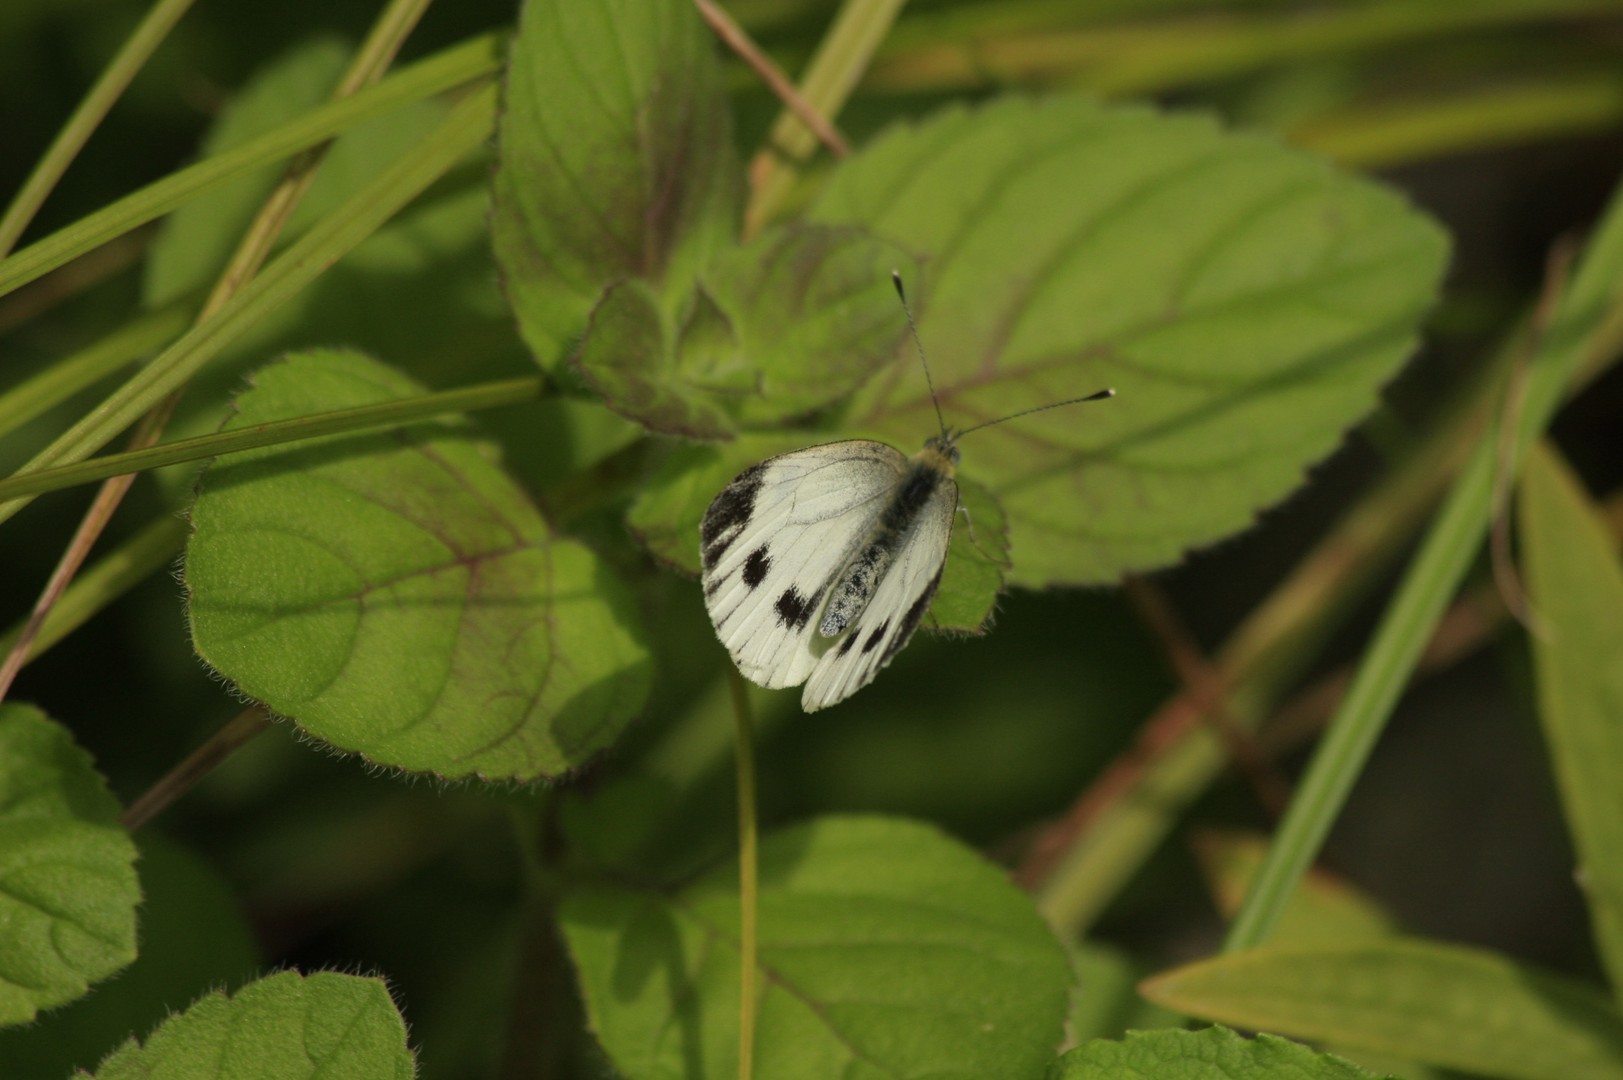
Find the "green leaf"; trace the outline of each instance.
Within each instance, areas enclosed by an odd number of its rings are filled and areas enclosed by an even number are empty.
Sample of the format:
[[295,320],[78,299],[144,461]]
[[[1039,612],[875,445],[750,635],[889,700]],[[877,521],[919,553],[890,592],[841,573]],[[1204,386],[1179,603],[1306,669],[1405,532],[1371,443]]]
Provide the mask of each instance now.
[[136,848],[118,821],[119,808],[86,752],[77,746],[67,730],[31,707],[10,703],[0,706],[0,1025],[31,1021],[37,1012],[81,997],[92,984],[128,965],[136,956],[136,907],[141,894],[134,866]]
[[[1431,302],[1447,251],[1442,231],[1387,190],[1260,136],[1228,133],[1206,118],[1100,105],[1077,96],[1036,101],[1008,99],[897,128],[836,166],[809,216],[813,221],[857,225],[919,254],[927,270],[911,293],[948,423],[966,425],[1114,386],[1117,400],[1022,418],[965,439],[962,470],[995,492],[1009,514],[1015,583],[1030,586],[1101,581],[1176,560],[1186,549],[1230,535],[1301,484],[1305,468],[1334,449],[1413,348],[1417,320]],[[934,409],[916,364],[904,355],[857,396],[850,425],[908,443],[935,428]]]
[[[181,207],[165,221],[150,250],[143,287],[145,304],[156,308],[211,285],[262,202],[283,172],[273,165],[217,187]],[[320,37],[293,49],[255,75],[221,113],[204,141],[203,156],[211,157],[236,148],[327,100],[347,64],[351,49],[335,37]],[[403,154],[445,113],[442,105],[419,100],[339,136],[328,151],[316,179],[288,225],[293,236],[377,174],[380,168]]]
[[[1038,1075],[1060,1039],[1068,989],[1067,962],[1048,929],[1001,871],[927,826],[892,818],[826,818],[774,834],[761,845],[760,990],[756,1073],[777,1080],[890,1075],[973,1078]],[[641,893],[610,884],[577,887],[561,906],[561,922],[579,972],[593,1030],[626,1077],[730,1078],[737,1075],[737,867],[729,864],[673,894]]]
[[195,1080],[292,1080],[343,1077],[347,1080],[412,1080],[415,1060],[406,1043],[406,1027],[382,980],[327,972],[304,976],[288,970],[247,985],[228,998],[224,993],[210,994],[161,1024],[141,1046],[133,1039],[107,1057],[93,1075],[96,1080],[154,1080],[160,1076]]
[[72,1005],[52,1011],[27,1027],[0,1031],[0,1062],[6,1062],[7,1074],[22,1077],[63,1077],[76,1068],[89,1068],[133,1031],[145,1031],[163,1020],[174,1006],[193,999],[214,987],[240,982],[253,975],[259,962],[252,934],[227,884],[200,859],[148,829],[140,835],[140,882],[145,895],[140,910],[141,954],[119,975]]
[[1471,1073],[1522,1080],[1615,1080],[1623,1068],[1623,1020],[1603,995],[1591,986],[1517,963],[1492,952],[1417,939],[1395,940],[1362,945],[1314,948],[1262,948],[1192,964],[1150,979],[1140,987],[1148,998],[1181,1012],[1221,1022],[1401,1057]]
[[1158,1080],[1363,1080],[1377,1076],[1352,1063],[1264,1033],[1249,1041],[1226,1028],[1214,1027],[1198,1031],[1166,1030],[1131,1032],[1120,1042],[1093,1040],[1060,1057],[1048,1074],[1048,1080],[1120,1080],[1124,1077],[1152,1077]]
[[851,229],[782,226],[770,229],[749,244],[725,252],[703,273],[703,283],[686,306],[679,328],[663,316],[655,291],[637,278],[614,286],[593,313],[591,326],[576,363],[613,409],[655,430],[701,438],[728,438],[739,430],[774,426],[831,404],[847,395],[892,355],[906,333],[905,319],[888,279],[892,269],[913,267],[896,248]]
[[[194,644],[200,656],[239,688],[332,745],[377,763],[443,775],[531,779],[572,769],[611,741],[647,696],[650,668],[631,600],[605,564],[581,544],[554,537],[520,490],[499,470],[494,450],[464,422],[446,420],[379,435],[340,437],[234,455],[209,467],[194,507],[185,569]],[[324,410],[407,397],[423,392],[413,382],[358,354],[333,350],[297,354],[261,372],[226,429]]]
[[[627,515],[628,524],[649,551],[663,561],[694,576],[699,573],[699,528],[703,514],[717,494],[745,468],[767,458],[814,444],[802,433],[743,434],[726,444],[676,444],[643,484]],[[972,480],[959,475],[960,505],[968,510],[955,521],[948,561],[927,621],[935,630],[978,633],[991,615],[1010,559],[1004,511],[992,494]]]
[[1598,948],[1616,993],[1623,996],[1623,575],[1612,534],[1576,477],[1546,444],[1536,444],[1523,474],[1520,524],[1534,621],[1532,637],[1540,714],[1579,862],[1577,879],[1586,896]]
[[696,274],[713,251],[731,243],[737,229],[739,173],[713,43],[688,0],[623,0],[586,4],[534,0],[526,5],[510,59],[499,142],[491,225],[495,254],[524,338],[542,366],[550,370],[573,351],[593,308],[610,285],[630,278],[651,285],[668,317],[687,299]]

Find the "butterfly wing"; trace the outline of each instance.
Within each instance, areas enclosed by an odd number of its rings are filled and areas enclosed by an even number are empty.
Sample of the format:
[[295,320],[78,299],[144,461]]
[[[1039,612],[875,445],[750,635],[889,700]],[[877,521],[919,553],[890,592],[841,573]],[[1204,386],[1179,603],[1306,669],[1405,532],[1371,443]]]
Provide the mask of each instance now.
[[804,685],[801,708],[809,713],[837,703],[869,683],[907,643],[930,606],[945,564],[957,503],[957,485],[944,475],[916,518],[879,583],[870,602],[842,636],[819,657]]
[[832,581],[873,528],[909,464],[906,457],[887,444],[866,440],[852,440],[810,447],[772,458],[746,469],[718,495],[707,510],[701,526],[702,581],[708,611],[718,635],[744,676],[769,689],[804,683],[829,642],[817,635],[818,619]]

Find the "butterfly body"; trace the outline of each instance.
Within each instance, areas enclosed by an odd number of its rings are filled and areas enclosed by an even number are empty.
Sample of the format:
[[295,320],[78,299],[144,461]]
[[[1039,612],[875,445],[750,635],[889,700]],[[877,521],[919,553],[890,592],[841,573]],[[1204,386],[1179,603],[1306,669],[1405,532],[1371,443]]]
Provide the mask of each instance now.
[[910,639],[933,598],[945,561],[958,496],[953,474],[959,456],[950,435],[934,437],[912,458],[881,442],[853,440],[810,447],[764,461],[743,471],[712,502],[701,524],[702,580],[711,621],[744,676],[772,689],[803,684],[802,707],[809,712],[834,704],[868,683]]

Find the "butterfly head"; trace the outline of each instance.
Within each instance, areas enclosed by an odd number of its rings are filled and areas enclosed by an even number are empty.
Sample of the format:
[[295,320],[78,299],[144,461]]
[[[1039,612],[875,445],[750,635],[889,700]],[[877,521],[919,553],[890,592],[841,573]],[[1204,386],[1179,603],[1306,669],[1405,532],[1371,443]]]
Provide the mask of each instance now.
[[960,452],[956,445],[957,435],[950,431],[944,431],[942,434],[928,438],[918,458],[931,462],[941,471],[950,475],[960,462]]

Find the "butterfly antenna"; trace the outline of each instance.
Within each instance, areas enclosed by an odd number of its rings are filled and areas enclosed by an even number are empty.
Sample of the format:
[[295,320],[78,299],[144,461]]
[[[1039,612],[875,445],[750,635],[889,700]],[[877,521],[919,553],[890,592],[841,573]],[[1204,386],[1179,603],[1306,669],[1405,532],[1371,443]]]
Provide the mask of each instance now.
[[901,303],[923,367],[932,402],[938,417],[938,423],[943,438],[947,437],[948,433],[933,384],[933,380],[915,321],[906,297],[903,280],[898,270],[892,270],[893,283]]
[[1108,388],[1092,394],[1031,408],[973,426],[958,433],[957,438],[961,438],[971,432],[1035,413],[1079,403],[1107,399],[1116,395],[1114,389]]

